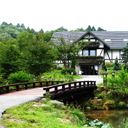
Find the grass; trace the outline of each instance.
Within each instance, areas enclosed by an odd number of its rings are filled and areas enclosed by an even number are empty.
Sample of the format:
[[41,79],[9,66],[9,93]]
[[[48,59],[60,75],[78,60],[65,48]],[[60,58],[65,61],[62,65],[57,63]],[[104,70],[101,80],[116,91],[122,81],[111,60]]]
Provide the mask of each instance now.
[[50,80],[58,80],[71,81],[75,81],[75,79],[81,79],[82,77],[78,75],[74,75],[66,74],[67,75],[61,74],[61,70],[55,70],[53,73],[53,71],[46,73],[43,74],[42,77],[45,81],[45,79]]
[[[44,104],[44,103],[32,102],[26,103],[28,104],[23,104],[19,106],[8,109],[6,111],[2,120],[2,125],[9,128],[13,128],[17,127],[20,128],[86,128],[82,126],[86,123],[85,122],[86,118],[84,114],[80,110],[76,109],[70,109],[72,108],[62,106],[58,107],[57,106],[45,101],[45,104],[47,103],[47,106],[43,107],[40,106]],[[33,106],[36,104],[38,106]]]

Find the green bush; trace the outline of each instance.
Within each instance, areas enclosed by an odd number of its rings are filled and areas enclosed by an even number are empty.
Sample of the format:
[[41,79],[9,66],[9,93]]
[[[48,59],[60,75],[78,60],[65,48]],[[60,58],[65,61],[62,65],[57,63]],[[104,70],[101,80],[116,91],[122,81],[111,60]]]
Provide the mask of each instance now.
[[62,70],[62,67],[57,67],[57,70]]
[[111,63],[110,62],[106,62],[106,67],[109,68],[111,67]]
[[67,69],[62,69],[61,73],[64,74],[69,73],[67,74],[71,74],[73,71],[74,76],[76,74],[75,70],[71,68]]
[[28,82],[33,80],[33,76],[31,75],[29,75],[23,71],[18,71],[20,72],[12,73],[10,74],[8,78],[8,83],[11,84],[17,83]]

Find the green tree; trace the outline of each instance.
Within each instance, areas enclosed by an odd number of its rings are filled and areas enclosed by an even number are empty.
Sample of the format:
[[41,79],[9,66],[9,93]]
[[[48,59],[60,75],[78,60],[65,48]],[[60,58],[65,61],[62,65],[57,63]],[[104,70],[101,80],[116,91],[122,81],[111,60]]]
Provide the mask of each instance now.
[[115,61],[114,70],[120,70],[122,68],[119,67],[118,58],[116,57]]
[[107,31],[105,30],[100,27],[98,27],[97,31]]
[[44,30],[42,29],[39,31],[44,33]]
[[95,27],[93,25],[92,30],[92,31],[96,31]]
[[89,25],[86,30],[88,31],[92,31],[92,29],[90,25]]
[[107,69],[105,63],[105,59],[103,60],[102,69],[103,71],[107,71]]
[[20,27],[20,26],[19,22],[16,26],[16,27]]
[[53,61],[55,57],[54,48],[50,46],[49,47],[49,43],[44,41],[43,36],[44,33],[40,32],[35,36],[31,36],[31,38],[26,38],[27,40],[25,41],[29,44],[26,45],[24,50],[23,50],[25,61],[24,60],[26,68],[26,69],[28,73],[33,74],[36,76],[40,75],[41,74],[50,70],[53,65]]
[[55,46],[58,52],[57,55],[58,53],[58,60],[61,60],[63,63],[65,67],[69,67],[69,66],[71,62],[71,64],[74,69],[74,65],[76,65],[77,61],[76,61],[78,56],[78,52],[81,50],[81,46],[80,42],[79,45],[74,41],[76,40],[72,41],[74,40],[65,40],[62,36],[61,38],[60,36],[59,41],[56,45],[57,46]]
[[19,34],[19,32],[17,30],[10,27],[7,27],[4,31],[11,35],[11,37],[16,38]]
[[11,35],[6,32],[7,33],[1,33],[0,36],[0,42],[2,40],[11,39],[12,38]]
[[127,45],[123,48],[122,53],[123,51],[122,55],[122,59],[124,64],[127,65],[128,61],[128,42]]
[[25,28],[25,26],[22,22],[21,27],[24,28]]
[[8,25],[8,23],[4,21],[1,25]]
[[19,48],[17,45],[16,46],[14,41],[10,42],[12,43],[11,45],[9,41],[5,42],[7,43],[3,42],[5,43],[0,43],[0,72],[4,74],[6,78],[7,78],[10,73],[13,73],[19,71],[21,69],[21,65],[22,63],[21,59],[23,56],[19,49]]
[[62,27],[59,28],[55,30],[56,32],[67,31],[69,31],[67,29],[62,26]]
[[24,49],[26,45],[27,46],[29,41],[30,43],[34,37],[34,34],[30,31],[25,31],[21,33],[17,36],[17,40],[21,53]]

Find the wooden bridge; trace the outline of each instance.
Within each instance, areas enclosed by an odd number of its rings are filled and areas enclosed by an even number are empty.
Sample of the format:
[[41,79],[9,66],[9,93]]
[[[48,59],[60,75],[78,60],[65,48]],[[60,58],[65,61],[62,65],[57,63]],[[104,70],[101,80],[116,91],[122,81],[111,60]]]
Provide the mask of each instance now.
[[[76,96],[86,94],[93,93],[93,92],[96,88],[97,90],[96,81],[79,81],[75,82],[63,83],[59,84],[46,87],[45,87],[42,89],[46,90],[46,94],[48,91],[51,97],[52,98],[54,99],[59,98],[66,99],[72,96]],[[47,95],[45,94],[44,94],[45,96]]]
[[12,84],[0,86],[0,94],[1,94],[17,91],[29,89],[31,88],[42,87],[43,91],[42,89],[42,96],[44,91],[45,92],[44,96],[46,96],[46,94],[48,91],[52,99],[66,99],[73,96],[78,96],[84,94],[89,94],[93,93],[93,91],[97,88],[96,83],[96,81],[79,81],[75,82],[63,83],[63,81],[41,81],[37,82],[28,82]]

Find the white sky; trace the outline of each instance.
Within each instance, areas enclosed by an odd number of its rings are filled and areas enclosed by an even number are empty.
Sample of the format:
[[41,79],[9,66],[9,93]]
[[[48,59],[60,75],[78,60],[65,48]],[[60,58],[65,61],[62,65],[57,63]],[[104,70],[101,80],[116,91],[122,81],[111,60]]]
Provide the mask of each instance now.
[[27,27],[33,28],[37,31],[39,31],[42,27],[44,31],[50,30],[54,30],[62,26],[68,29],[69,30],[73,30],[77,28],[87,28],[88,25],[95,26],[96,28],[100,27],[109,31],[128,31],[128,0],[0,0],[0,24],[4,21],[8,23],[11,23],[15,25],[18,23],[22,24],[23,22],[26,28]]

